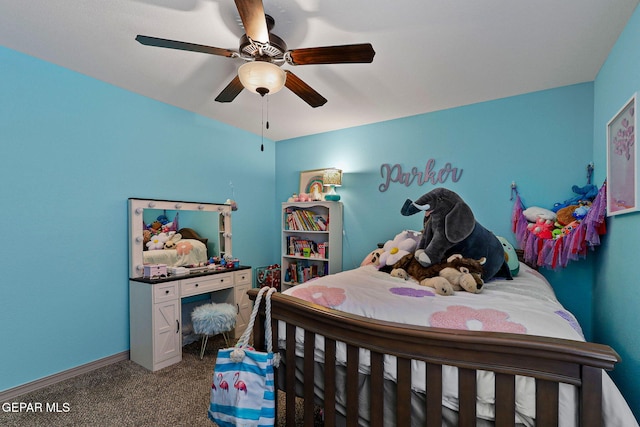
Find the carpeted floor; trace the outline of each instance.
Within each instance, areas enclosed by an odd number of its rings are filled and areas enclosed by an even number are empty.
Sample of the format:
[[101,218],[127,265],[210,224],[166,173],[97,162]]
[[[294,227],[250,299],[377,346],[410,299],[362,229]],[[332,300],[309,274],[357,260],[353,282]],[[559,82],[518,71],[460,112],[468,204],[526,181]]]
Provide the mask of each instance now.
[[[224,345],[222,337],[209,341],[204,359],[199,359],[200,341],[183,347],[183,362],[153,373],[130,361],[124,361],[87,373],[16,398],[11,402],[31,403],[33,411],[13,412],[5,411],[5,404],[0,412],[0,425],[7,427],[106,426],[203,426],[210,427],[214,425],[207,417],[213,370],[217,348]],[[278,425],[284,426],[284,405],[280,405]],[[298,403],[296,419],[302,420],[302,405]],[[279,392],[279,400],[284,396]],[[43,407],[38,412],[38,405]]]

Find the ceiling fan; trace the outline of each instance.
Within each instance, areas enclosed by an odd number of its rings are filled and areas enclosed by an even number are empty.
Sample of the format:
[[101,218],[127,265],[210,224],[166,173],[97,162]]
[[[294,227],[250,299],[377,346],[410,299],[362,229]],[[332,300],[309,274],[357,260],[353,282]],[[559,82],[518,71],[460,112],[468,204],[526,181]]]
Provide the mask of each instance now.
[[[238,51],[142,35],[137,35],[135,40],[144,45],[190,51],[241,59],[247,62],[239,67],[238,73],[214,100],[221,102],[232,102],[245,87],[262,95],[276,92],[285,86],[312,107],[319,107],[328,102],[325,98],[289,70],[280,69],[283,64],[298,65],[352,63],[371,63],[375,54],[371,43],[306,48],[289,50],[284,40],[270,32],[274,25],[274,19],[265,13],[262,0],[234,0],[246,33],[241,37]],[[251,82],[251,75],[264,78],[270,73],[276,81]]]

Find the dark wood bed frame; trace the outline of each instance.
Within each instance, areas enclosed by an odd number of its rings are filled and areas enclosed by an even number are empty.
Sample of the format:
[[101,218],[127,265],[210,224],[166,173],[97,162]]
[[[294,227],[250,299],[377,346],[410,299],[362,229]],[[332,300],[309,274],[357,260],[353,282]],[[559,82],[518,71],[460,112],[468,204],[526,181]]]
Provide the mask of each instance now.
[[[326,426],[334,426],[336,418],[335,402],[336,342],[347,343],[346,425],[358,425],[358,382],[359,348],[368,349],[371,353],[370,396],[371,426],[383,426],[383,364],[384,354],[397,357],[397,394],[396,417],[398,426],[411,426],[411,360],[426,361],[427,398],[426,403],[427,425],[440,427],[442,420],[442,366],[446,365],[458,367],[459,395],[459,426],[476,426],[476,370],[495,372],[496,406],[495,426],[513,426],[515,421],[515,376],[535,377],[536,391],[536,424],[542,426],[558,426],[559,382],[577,386],[579,403],[579,426],[600,426],[602,422],[602,369],[611,370],[620,359],[617,353],[606,345],[527,335],[456,330],[414,326],[372,319],[330,309],[289,296],[277,293],[272,296],[272,315],[274,343],[278,342],[278,320],[286,323],[286,341],[285,360],[295,360],[295,327],[304,329],[304,380],[302,397],[304,401],[304,426],[314,426],[314,347],[316,334],[325,337],[324,392],[323,412]],[[295,425],[295,363],[286,363],[284,370],[286,401],[286,425]],[[261,315],[254,325],[254,346],[264,350],[264,301]],[[258,290],[253,288],[248,294],[255,301]]]

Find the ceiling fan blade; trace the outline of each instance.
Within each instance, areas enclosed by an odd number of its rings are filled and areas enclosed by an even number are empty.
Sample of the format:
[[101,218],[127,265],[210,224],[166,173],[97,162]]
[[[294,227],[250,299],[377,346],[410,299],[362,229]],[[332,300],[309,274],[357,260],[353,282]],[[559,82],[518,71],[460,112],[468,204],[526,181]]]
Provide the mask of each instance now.
[[285,86],[307,103],[314,108],[324,105],[328,101],[326,99],[307,84],[294,74],[288,70],[285,70],[287,74]]
[[237,96],[244,88],[238,76],[236,75],[233,80],[229,83],[215,99],[215,101],[224,103],[233,101]]
[[137,35],[136,40],[143,45],[167,48],[188,51],[198,52],[228,57],[236,56],[239,54],[232,50],[208,46],[159,38],[141,35]]
[[370,43],[358,44],[296,49],[289,51],[290,63],[294,65],[321,64],[348,63],[371,63],[375,55],[375,51]]
[[264,9],[262,0],[235,0],[236,7],[238,11],[244,27],[247,36],[254,41],[265,43],[269,43],[269,36]]

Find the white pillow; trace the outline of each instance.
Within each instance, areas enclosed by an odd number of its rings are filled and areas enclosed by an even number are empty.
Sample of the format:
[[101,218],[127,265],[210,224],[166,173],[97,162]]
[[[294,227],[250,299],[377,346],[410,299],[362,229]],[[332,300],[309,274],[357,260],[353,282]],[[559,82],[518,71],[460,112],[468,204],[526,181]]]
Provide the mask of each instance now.
[[545,220],[550,220],[555,222],[556,218],[556,213],[550,210],[543,208],[534,206],[524,210],[523,214],[529,223],[530,222],[535,223],[539,217]]

